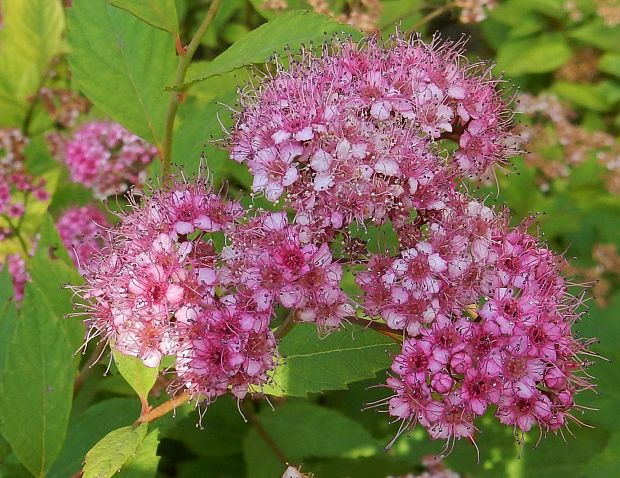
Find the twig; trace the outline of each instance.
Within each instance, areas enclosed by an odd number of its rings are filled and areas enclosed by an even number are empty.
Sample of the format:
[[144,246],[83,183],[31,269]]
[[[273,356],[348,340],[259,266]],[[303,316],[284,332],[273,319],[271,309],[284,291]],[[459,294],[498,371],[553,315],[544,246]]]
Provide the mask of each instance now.
[[421,26],[429,22],[439,16],[458,6],[456,3],[451,2],[443,6],[432,11],[412,25],[411,30],[417,30]]
[[[184,91],[174,91],[170,93],[165,120],[164,132],[164,136],[161,149],[162,175],[165,181],[169,176],[171,171],[171,164],[173,133],[173,128],[175,119],[181,99],[184,95]],[[217,12],[220,6],[221,0],[213,0],[205,17],[191,41],[180,57],[175,77],[175,86],[184,82],[185,75],[190,64],[193,56],[201,41]]]
[[192,397],[188,391],[186,391],[177,395],[160,405],[143,414],[134,422],[134,426],[144,423],[149,423],[172,411],[182,404],[190,401]]
[[390,328],[385,324],[370,319],[358,318],[360,317],[349,316],[345,320],[353,324],[359,325],[363,327],[373,329],[381,334],[386,336],[398,343],[402,343],[402,335]]

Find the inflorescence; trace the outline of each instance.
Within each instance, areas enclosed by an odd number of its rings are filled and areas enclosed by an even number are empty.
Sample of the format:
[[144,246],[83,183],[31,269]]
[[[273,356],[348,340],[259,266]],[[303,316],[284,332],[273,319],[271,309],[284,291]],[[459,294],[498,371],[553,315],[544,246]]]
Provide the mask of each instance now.
[[[230,138],[231,158],[247,164],[253,176],[253,194],[282,205],[285,211],[244,210],[238,202],[223,199],[203,180],[191,182],[174,178],[149,196],[132,196],[132,210],[119,215],[119,226],[107,229],[108,243],[83,264],[87,285],[80,290],[88,311],[89,338],[100,337],[119,352],[138,357],[148,366],[157,367],[166,355],[176,356],[176,386],[208,402],[229,391],[240,399],[268,382],[277,357],[276,341],[270,325],[275,318],[315,323],[321,334],[338,328],[352,316],[378,322],[402,337],[402,350],[394,359],[386,386],[393,394],[380,403],[401,425],[398,434],[419,423],[434,437],[452,442],[461,437],[475,440],[476,418],[491,409],[499,421],[522,433],[537,425],[543,433],[564,427],[576,406],[573,398],[580,390],[592,388],[583,371],[589,342],[574,338],[570,329],[581,314],[582,296],[561,276],[563,261],[528,231],[531,221],[510,228],[508,212],[495,210],[469,195],[463,180],[485,177],[506,163],[515,150],[510,110],[488,68],[465,61],[459,44],[434,40],[431,44],[397,35],[384,44],[373,38],[357,44],[349,40],[325,44],[319,56],[307,48],[298,56],[291,55],[286,69],[276,60],[258,80],[241,91],[241,106]],[[359,248],[336,248],[354,227],[363,229],[372,225],[393,226],[399,250],[375,254]],[[361,292],[357,298],[345,294],[341,284],[344,273],[352,273]]]

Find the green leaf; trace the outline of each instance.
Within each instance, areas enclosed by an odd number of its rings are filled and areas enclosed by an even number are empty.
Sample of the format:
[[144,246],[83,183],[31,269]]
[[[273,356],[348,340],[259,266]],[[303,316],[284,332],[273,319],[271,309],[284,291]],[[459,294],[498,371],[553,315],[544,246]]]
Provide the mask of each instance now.
[[18,127],[22,126],[27,114],[32,98],[39,90],[52,58],[62,49],[62,35],[64,27],[64,18],[61,0],[20,0],[3,2],[2,9],[3,21],[5,28],[0,46],[2,65],[0,72],[0,125]]
[[620,52],[620,26],[608,27],[600,17],[596,17],[591,21],[584,24],[571,32],[570,35],[573,38],[603,50]]
[[164,86],[170,84],[173,80],[176,61],[174,42],[167,33],[151,27],[129,13],[111,5],[105,0],[76,0],[73,7],[68,10],[68,41],[71,48],[69,59],[73,75],[82,90],[96,106],[139,136],[159,147],[163,137],[164,121],[169,93],[163,91]]
[[329,34],[340,33],[359,35],[358,31],[351,27],[337,22],[326,16],[307,11],[293,11],[288,13],[281,15],[252,31],[236,42],[218,56],[203,69],[195,73],[197,76],[191,77],[186,84],[204,80],[213,76],[220,75],[247,65],[264,62],[275,53],[279,54],[283,52],[287,46],[294,50],[299,48],[302,44],[321,43]]
[[134,457],[138,449],[146,437],[148,426],[147,424],[142,424],[135,428],[131,426],[120,428],[109,433],[96,444],[86,455],[83,474],[83,478],[108,478],[114,475],[130,460]]
[[12,339],[17,322],[17,314],[15,302],[13,300],[13,288],[11,274],[9,273],[7,264],[4,264],[0,272],[0,375],[4,370],[6,357],[10,342]]
[[566,40],[560,34],[547,34],[530,38],[509,42],[501,46],[497,54],[497,64],[496,69],[500,71],[504,71],[509,75],[515,76],[533,73],[544,73],[556,70],[569,60],[572,54],[571,50]]
[[140,409],[135,399],[119,398],[114,398],[94,404],[70,424],[65,444],[57,460],[48,473],[48,478],[64,478],[72,476],[80,470],[86,453],[102,438],[115,429],[131,424],[140,413]]
[[180,441],[190,450],[198,456],[230,456],[242,453],[242,440],[248,430],[248,426],[240,417],[237,403],[229,395],[218,398],[213,404],[209,405],[202,420],[203,429],[196,426],[196,418],[193,414],[179,421],[167,432],[166,437]]
[[[84,339],[84,326],[79,318],[66,318],[65,316],[73,311],[73,292],[65,287],[68,284],[78,285],[83,283],[83,279],[74,266],[57,231],[53,220],[50,215],[45,215],[40,230],[40,239],[35,253],[30,262],[29,272],[33,283],[39,286],[46,305],[60,321],[60,325],[64,328],[72,348],[72,354],[77,351]],[[76,355],[75,359],[78,363],[80,357]]]
[[147,397],[157,378],[158,374],[158,367],[148,367],[139,359],[135,357],[124,355],[115,350],[113,352],[114,360],[121,374],[130,385],[136,392],[142,401],[146,401]]
[[158,465],[160,458],[157,454],[157,450],[159,443],[159,430],[156,429],[147,435],[136,451],[134,456],[127,462],[116,476],[120,478],[154,478],[157,474]]
[[598,69],[603,72],[619,77],[620,77],[620,54],[616,53],[605,53],[600,59],[598,65]]
[[608,478],[617,474],[620,469],[620,433],[616,433],[611,438],[605,447],[601,451],[601,452],[594,456],[584,468],[583,475],[589,478]]
[[36,476],[44,476],[63,446],[71,409],[75,371],[75,361],[70,360],[75,351],[61,322],[65,318],[57,316],[48,305],[46,295],[35,285],[29,282],[26,286],[24,302],[22,306],[22,316],[18,322],[7,352],[5,369],[0,378],[0,416],[3,434],[24,466]]
[[611,106],[609,99],[597,85],[575,83],[564,81],[556,81],[552,87],[552,91],[556,93],[560,97],[578,106],[597,111],[607,111]]
[[349,383],[374,377],[376,373],[389,367],[391,361],[387,351],[396,351],[396,345],[389,339],[379,334],[375,331],[356,326],[345,327],[321,339],[316,336],[316,327],[310,324],[299,324],[280,342],[279,351],[283,358],[273,374],[273,384],[265,387],[264,392],[271,395],[305,397],[309,393],[346,389]]
[[173,0],[110,0],[111,4],[117,7],[125,10],[150,25],[175,35],[179,33],[179,27],[176,6]]
[[[362,457],[374,455],[382,449],[384,444],[374,438],[360,424],[338,412],[306,402],[289,402],[273,412],[268,409],[258,415],[261,425],[291,463],[299,463],[302,459],[310,457]],[[275,456],[273,452],[253,429],[246,437],[243,444],[244,454],[249,478],[269,478],[282,475],[284,467]],[[304,471],[313,471],[308,467],[304,467]]]

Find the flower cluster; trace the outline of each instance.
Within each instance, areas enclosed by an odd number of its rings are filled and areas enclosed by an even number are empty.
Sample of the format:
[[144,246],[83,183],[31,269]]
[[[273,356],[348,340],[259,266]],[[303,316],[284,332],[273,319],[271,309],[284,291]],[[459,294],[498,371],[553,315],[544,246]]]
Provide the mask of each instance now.
[[[402,352],[395,357],[387,384],[393,395],[385,399],[390,415],[402,420],[400,432],[419,422],[436,439],[475,438],[475,419],[492,407],[499,421],[525,433],[536,423],[544,431],[557,431],[570,419],[576,393],[591,386],[580,372],[587,364],[579,357],[589,344],[575,339],[570,332],[582,301],[573,297],[560,273],[561,261],[527,232],[527,224],[510,229],[508,216],[472,198],[461,184],[463,178],[481,177],[512,152],[506,105],[487,71],[464,62],[458,44],[430,45],[396,36],[384,45],[373,39],[358,45],[348,41],[325,47],[320,58],[305,50],[286,71],[280,66],[256,88],[244,91],[231,138],[231,157],[247,164],[254,177],[253,189],[275,203],[283,196],[285,211],[245,211],[238,203],[222,199],[204,182],[167,181],[165,187],[142,199],[130,194],[132,207],[108,233],[110,242],[83,264],[88,285],[81,291],[90,308],[90,336],[102,336],[122,353],[139,357],[147,366],[158,367],[164,355],[175,356],[178,385],[209,401],[229,391],[239,399],[267,382],[277,354],[271,320],[288,312],[284,324],[296,321],[315,323],[319,331],[332,331],[346,321],[369,321],[392,337],[403,336]],[[385,254],[372,254],[354,233],[375,223],[392,228],[398,244]],[[354,276],[362,296],[348,297],[341,284],[345,272]],[[442,140],[454,141],[451,153]],[[67,226],[68,238],[76,234]]]
[[[389,222],[397,235],[399,252],[380,255],[347,252],[338,260],[350,267],[363,294],[359,301],[365,315],[382,319],[389,329],[403,334],[403,349],[394,361],[387,385],[395,394],[386,400],[390,414],[402,420],[401,432],[419,421],[435,439],[475,438],[475,418],[493,406],[500,421],[524,432],[537,423],[543,431],[556,431],[567,422],[576,392],[591,387],[579,372],[587,364],[578,357],[588,344],[572,338],[571,327],[578,316],[579,300],[572,300],[560,271],[560,260],[526,232],[527,225],[510,230],[508,217],[471,198],[461,185],[463,178],[482,177],[495,165],[504,163],[515,149],[507,106],[488,71],[463,61],[459,44],[425,44],[417,37],[407,40],[398,35],[384,44],[374,38],[357,45],[349,41],[324,47],[321,57],[306,49],[299,58],[290,56],[288,71],[276,63],[276,73],[242,92],[241,105],[231,137],[231,158],[247,164],[254,177],[253,190],[275,203],[281,199],[294,213],[293,227],[317,241],[349,240],[350,225]],[[273,288],[264,292],[259,284],[248,283],[269,305],[276,297],[284,307],[297,307],[298,293],[291,295],[282,278],[287,272],[270,249],[262,266],[247,269],[273,277]],[[464,7],[480,8],[493,2],[462,2]],[[253,236],[240,248],[263,247]],[[442,147],[442,140],[454,141],[452,150]],[[276,238],[278,247],[289,239]]]
[[86,206],[70,208],[61,215],[56,222],[56,226],[62,240],[78,270],[83,274],[86,272],[85,266],[96,252],[101,250],[107,244],[107,236],[102,233],[101,229],[109,227],[110,225],[104,213],[97,207],[91,204]]
[[38,92],[44,107],[57,126],[63,128],[70,128],[74,127],[78,118],[89,111],[91,106],[90,102],[83,96],[70,90],[62,89],[52,89],[45,87]]
[[15,223],[25,214],[27,205],[30,200],[44,201],[48,199],[48,194],[45,188],[46,181],[41,178],[35,178],[26,171],[24,151],[29,140],[16,129],[0,129],[0,214],[13,232]]
[[99,197],[105,197],[125,191],[129,185],[138,183],[145,168],[153,160],[157,153],[156,148],[148,144],[138,137],[128,131],[119,124],[105,121],[97,121],[84,124],[78,129],[73,136],[64,146],[63,159],[70,172],[70,176],[72,180],[92,189]]
[[470,202],[456,208],[452,220],[444,215],[428,221],[428,233],[415,248],[403,251],[398,258],[372,258],[367,271],[359,275],[358,280],[366,292],[367,310],[382,316],[391,328],[407,330],[402,350],[394,360],[392,370],[395,376],[388,379],[388,386],[396,393],[389,401],[389,413],[409,424],[421,423],[433,438],[451,439],[465,437],[473,440],[476,429],[474,419],[495,406],[495,415],[501,423],[513,426],[515,431],[528,432],[534,424],[544,431],[556,431],[565,425],[573,407],[575,393],[592,387],[580,372],[587,365],[578,355],[587,346],[572,336],[571,327],[577,318],[580,301],[570,295],[565,280],[559,275],[561,260],[525,231],[525,226],[512,229],[507,227],[505,219],[477,203]]
[[[305,50],[299,59],[291,58],[289,71],[278,68],[276,76],[267,78],[257,88],[251,87],[242,92],[241,106],[231,138],[233,159],[247,163],[254,177],[253,190],[264,194],[269,201],[276,201],[285,193],[285,202],[297,212],[297,223],[339,228],[355,220],[400,221],[413,208],[441,208],[461,175],[481,175],[492,165],[504,161],[511,148],[506,104],[496,89],[497,82],[477,66],[465,63],[458,44],[426,45],[417,36],[408,41],[398,36],[385,45],[371,38],[361,46],[348,41],[326,48],[320,58]],[[457,149],[446,158],[437,144],[442,138],[457,142]]]
[[[25,284],[30,280],[26,268],[26,263],[22,256],[18,254],[9,254],[6,258],[6,266],[11,277],[13,288],[13,298],[16,302],[20,302],[23,298],[24,294]],[[0,271],[5,265],[0,262]]]
[[81,292],[92,310],[88,322],[91,338],[98,335],[111,342],[112,347],[124,354],[139,357],[148,367],[157,367],[164,355],[176,355],[178,383],[210,401],[230,389],[239,399],[246,395],[249,385],[260,385],[267,380],[266,372],[273,367],[275,340],[268,326],[271,310],[259,307],[253,299],[239,293],[220,278],[221,263],[212,239],[215,233],[229,231],[243,210],[237,203],[225,201],[211,191],[205,182],[181,183],[155,192],[152,196],[143,198],[140,205],[133,196],[133,210],[120,216],[119,226],[109,230],[110,243],[85,264],[87,285]]
[[235,229],[231,235],[231,246],[225,250],[227,280],[241,292],[252,297],[260,310],[268,310],[279,304],[288,309],[296,311],[296,319],[305,322],[315,322],[320,330],[328,331],[339,327],[343,319],[353,313],[353,308],[340,286],[342,275],[342,266],[334,262],[328,243],[314,244],[304,228],[295,224],[289,224],[285,212],[261,214]]

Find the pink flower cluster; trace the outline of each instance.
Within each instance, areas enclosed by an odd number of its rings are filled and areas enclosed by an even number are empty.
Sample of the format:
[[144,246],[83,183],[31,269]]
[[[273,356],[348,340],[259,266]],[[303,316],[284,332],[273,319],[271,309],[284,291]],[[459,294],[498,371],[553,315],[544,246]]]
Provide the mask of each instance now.
[[87,286],[80,292],[88,300],[90,337],[101,336],[121,353],[138,357],[149,367],[157,367],[164,355],[177,356],[176,370],[179,384],[209,401],[229,390],[240,399],[246,394],[250,385],[261,386],[267,379],[266,373],[274,364],[275,340],[268,326],[272,310],[258,305],[252,298],[242,294],[220,277],[222,266],[213,242],[214,234],[229,231],[243,211],[237,203],[224,201],[202,181],[195,184],[177,183],[172,187],[159,190],[138,205],[134,196],[133,210],[120,216],[120,224],[109,231],[110,243],[89,262],[85,263]]
[[29,140],[16,129],[0,129],[0,216],[4,217],[4,222],[13,224],[8,231],[0,231],[0,236],[7,236],[15,233],[14,229],[20,218],[25,214],[27,205],[30,200],[44,201],[48,199],[48,194],[45,188],[46,181],[41,178],[35,178],[26,171],[24,151]]
[[[110,242],[83,264],[87,285],[81,292],[90,310],[90,337],[101,336],[120,352],[138,357],[148,366],[158,367],[164,355],[176,356],[177,384],[210,401],[229,391],[239,399],[267,382],[278,352],[270,322],[283,310],[291,321],[315,322],[320,332],[334,330],[345,321],[369,320],[403,338],[402,351],[394,360],[387,386],[394,394],[385,400],[390,415],[402,420],[400,432],[420,422],[435,439],[475,438],[476,418],[492,408],[499,421],[524,432],[537,425],[544,431],[556,431],[567,423],[576,393],[591,386],[580,372],[588,364],[579,357],[589,343],[575,339],[570,331],[581,303],[571,295],[560,273],[561,261],[522,227],[509,228],[509,217],[470,197],[461,185],[462,178],[485,174],[492,166],[506,161],[512,150],[507,107],[489,73],[463,61],[458,44],[429,45],[397,36],[384,45],[373,39],[358,45],[349,41],[325,48],[320,58],[305,50],[300,58],[291,57],[288,72],[278,65],[277,73],[243,95],[231,141],[231,157],[247,163],[254,177],[253,189],[275,203],[283,196],[289,211],[246,213],[237,202],[222,200],[206,183],[168,182],[167,186],[140,200],[133,194],[131,211],[120,215],[119,226],[109,229]],[[394,226],[398,251],[373,256],[354,233],[373,223]],[[112,147],[99,140],[74,144],[77,158],[93,158]],[[343,273],[353,273],[362,297],[347,297],[341,285]],[[98,168],[86,167],[81,174],[101,186]],[[441,139],[456,142],[454,152],[441,151]],[[76,234],[66,226],[68,238]]]
[[[18,254],[11,254],[6,257],[6,266],[11,277],[13,288],[13,299],[17,302],[21,302],[23,298],[24,294],[25,285],[30,279],[26,269],[26,264],[24,259]],[[1,271],[5,264],[0,263],[0,269]]]
[[157,153],[156,148],[148,144],[138,137],[128,131],[119,124],[106,121],[97,121],[84,124],[65,145],[63,158],[66,165],[69,170],[71,179],[76,182],[93,189],[98,196],[105,197],[125,191],[131,185],[138,183],[147,165],[153,160]]
[[92,204],[84,206],[71,208],[64,212],[58,219],[56,223],[57,230],[75,265],[82,275],[86,272],[85,266],[96,252],[101,250],[107,243],[107,236],[100,230],[111,226],[105,215],[99,208]]
[[277,304],[296,312],[296,318],[303,322],[315,322],[320,330],[329,331],[339,327],[344,318],[353,314],[353,308],[345,293],[341,289],[342,267],[333,261],[328,243],[315,244],[310,242],[305,229],[295,224],[289,224],[286,214],[282,212],[261,214],[236,228],[231,235],[231,246],[227,247],[223,254],[226,261],[226,279],[245,295],[250,296],[260,310],[270,310]]
[[[381,222],[388,218],[395,222],[407,217],[412,208],[442,208],[446,197],[452,191],[459,176],[481,174],[494,164],[504,162],[512,147],[506,104],[496,89],[497,82],[475,65],[467,65],[458,44],[426,45],[417,37],[408,40],[396,35],[386,45],[372,38],[361,45],[348,41],[325,48],[322,57],[305,50],[299,59],[291,58],[289,71],[277,65],[277,74],[244,91],[241,98],[242,111],[236,116],[236,125],[231,137],[231,158],[248,164],[254,177],[253,190],[264,193],[268,200],[276,201],[285,193],[285,202],[297,212],[297,223],[337,229],[354,221],[370,219]],[[456,150],[447,157],[438,151],[437,142],[449,138],[458,144]]]
[[392,329],[405,330],[403,348],[392,364],[393,377],[386,384],[396,393],[389,401],[389,414],[403,420],[404,429],[416,423],[423,424],[433,438],[453,439],[465,437],[473,440],[476,429],[474,420],[492,406],[500,422],[514,427],[515,431],[527,432],[536,424],[543,431],[557,431],[567,423],[576,393],[592,387],[581,372],[587,364],[579,356],[587,344],[572,337],[571,327],[580,314],[576,311],[581,303],[568,292],[566,281],[560,275],[561,260],[525,231],[525,226],[509,229],[506,219],[478,203],[459,198],[439,214],[434,212],[428,217],[422,212],[427,228],[415,247],[402,251],[398,257],[372,257],[366,271],[358,275],[357,280],[365,293],[364,304],[368,313],[381,316]]

